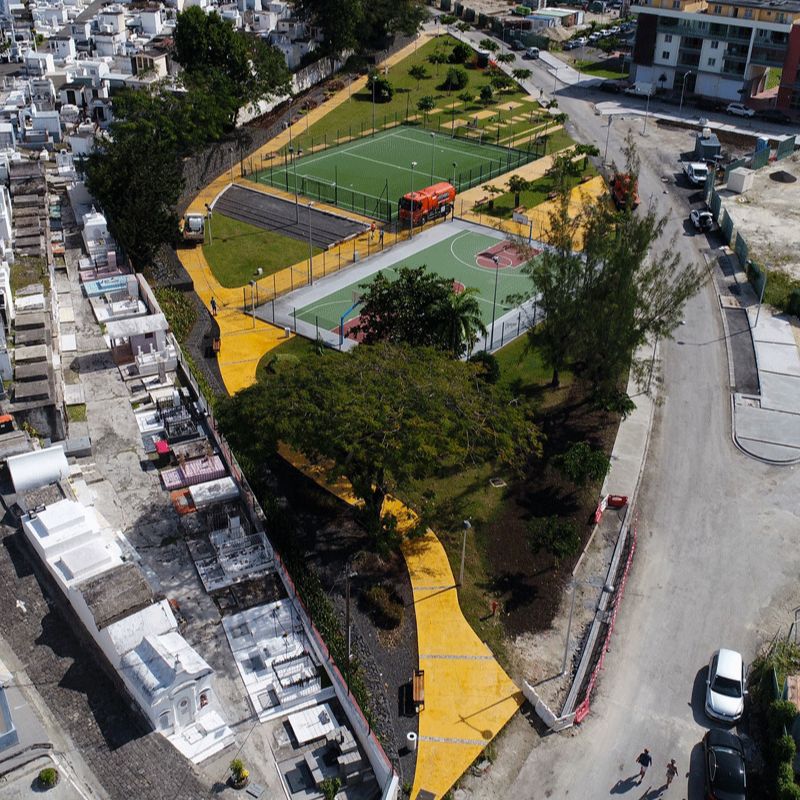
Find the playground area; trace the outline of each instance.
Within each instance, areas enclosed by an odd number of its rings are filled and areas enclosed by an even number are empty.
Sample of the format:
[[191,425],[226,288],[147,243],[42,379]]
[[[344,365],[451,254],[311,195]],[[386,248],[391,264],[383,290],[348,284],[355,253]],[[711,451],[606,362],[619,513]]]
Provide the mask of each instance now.
[[[523,269],[528,260],[541,252],[543,246],[535,241],[517,244],[506,239],[505,234],[462,221],[455,221],[440,225],[340,273],[332,275],[260,307],[256,316],[312,339],[320,339],[330,346],[345,350],[357,345],[360,316],[360,299],[365,285],[381,272],[391,280],[401,267],[425,266],[430,272],[453,281],[454,290],[458,292],[470,287],[476,287],[483,321],[488,331],[486,341],[478,342],[476,349],[494,349],[510,341],[526,329],[526,315],[532,312],[532,301],[519,302],[518,297],[531,295],[531,282]],[[490,333],[494,318],[495,334]]]
[[440,181],[451,182],[459,192],[525,165],[539,157],[537,148],[518,149],[454,137],[412,126],[399,126],[306,154],[292,146],[292,153],[273,154],[268,166],[252,175],[252,180],[319,201],[387,222],[395,220],[398,199],[414,188],[419,189]]

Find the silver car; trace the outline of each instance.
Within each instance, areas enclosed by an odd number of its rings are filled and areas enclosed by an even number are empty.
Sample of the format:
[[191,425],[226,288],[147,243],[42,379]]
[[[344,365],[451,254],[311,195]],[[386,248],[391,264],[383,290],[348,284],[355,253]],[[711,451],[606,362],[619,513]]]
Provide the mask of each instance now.
[[744,710],[744,699],[747,693],[745,687],[745,674],[742,656],[737,652],[727,649],[720,649],[713,654],[709,663],[705,707],[706,714],[713,719],[732,724],[736,722],[742,717]]

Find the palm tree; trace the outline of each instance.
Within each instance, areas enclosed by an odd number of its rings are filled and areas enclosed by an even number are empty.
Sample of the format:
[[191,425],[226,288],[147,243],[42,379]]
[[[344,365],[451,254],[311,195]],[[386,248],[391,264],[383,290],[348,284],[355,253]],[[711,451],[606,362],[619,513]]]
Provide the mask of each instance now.
[[486,335],[486,329],[483,323],[480,309],[478,288],[470,287],[461,292],[453,291],[449,293],[447,303],[443,309],[442,324],[444,343],[456,358],[461,357],[465,352],[470,353],[475,342],[479,335]]
[[520,196],[522,192],[529,188],[530,183],[531,182],[516,174],[511,176],[506,183],[506,185],[510,191],[514,193],[514,208],[518,207],[520,203]]

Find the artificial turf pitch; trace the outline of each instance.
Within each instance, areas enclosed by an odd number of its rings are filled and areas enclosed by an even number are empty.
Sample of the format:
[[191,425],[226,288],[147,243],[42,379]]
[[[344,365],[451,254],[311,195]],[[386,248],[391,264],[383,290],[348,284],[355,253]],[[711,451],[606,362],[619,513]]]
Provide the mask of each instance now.
[[395,212],[397,200],[406,193],[442,181],[452,182],[461,191],[525,164],[537,156],[533,153],[460,139],[414,127],[399,126],[309,155],[275,157],[271,166],[259,172],[257,180],[293,193],[296,185],[299,194],[382,219]]
[[[524,259],[503,240],[471,231],[462,231],[450,237],[386,267],[365,278],[344,285],[321,299],[295,311],[296,319],[330,331],[338,330],[341,318],[346,312],[345,323],[356,318],[360,308],[352,308],[355,298],[364,290],[359,287],[372,281],[379,272],[383,272],[391,281],[400,267],[416,267],[425,265],[429,271],[468,287],[478,288],[478,298],[484,324],[488,327],[491,322],[496,277],[497,285],[495,317],[499,317],[520,303],[507,301],[509,296],[529,293],[531,289],[530,278],[523,273]],[[493,266],[492,257],[498,255],[498,269]]]

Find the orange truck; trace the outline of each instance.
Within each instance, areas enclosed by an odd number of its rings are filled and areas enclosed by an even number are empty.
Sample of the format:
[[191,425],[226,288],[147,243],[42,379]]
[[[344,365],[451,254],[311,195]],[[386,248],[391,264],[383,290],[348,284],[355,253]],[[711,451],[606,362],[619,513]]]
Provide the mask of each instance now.
[[456,191],[454,187],[448,182],[441,182],[420,190],[407,193],[398,200],[399,217],[400,221],[405,224],[421,225],[430,220],[440,217],[446,217],[453,209]]
[[627,207],[630,196],[631,207],[635,209],[639,205],[640,199],[638,193],[638,181],[634,179],[631,187],[631,176],[624,173],[618,173],[613,176],[610,182],[610,189],[612,198],[617,208],[620,209]]

